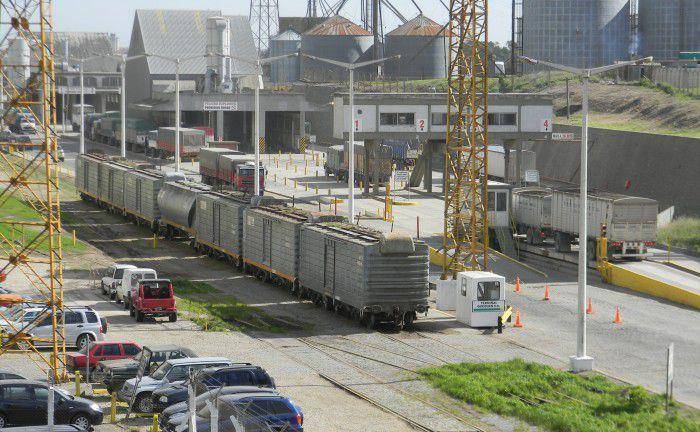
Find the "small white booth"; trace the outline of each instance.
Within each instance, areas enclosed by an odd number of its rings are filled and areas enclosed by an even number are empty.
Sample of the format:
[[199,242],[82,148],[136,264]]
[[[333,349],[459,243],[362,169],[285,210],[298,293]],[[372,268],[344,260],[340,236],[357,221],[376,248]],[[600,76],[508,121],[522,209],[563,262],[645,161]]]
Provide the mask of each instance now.
[[497,327],[499,318],[505,311],[505,278],[494,273],[481,271],[468,271],[457,274],[457,287],[455,299],[456,320],[472,327]]

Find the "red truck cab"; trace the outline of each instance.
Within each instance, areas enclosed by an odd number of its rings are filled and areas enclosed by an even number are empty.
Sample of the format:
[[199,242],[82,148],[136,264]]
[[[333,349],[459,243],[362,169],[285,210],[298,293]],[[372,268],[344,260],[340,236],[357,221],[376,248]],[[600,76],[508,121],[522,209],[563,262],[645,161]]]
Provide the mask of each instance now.
[[89,350],[89,361],[90,369],[93,370],[101,360],[117,360],[127,358],[132,358],[141,352],[141,346],[132,341],[124,341],[120,342],[108,341],[102,341],[100,342],[92,342],[77,352],[66,354],[66,364],[68,369],[72,372],[79,370],[85,370],[88,364],[88,348]]
[[146,316],[157,317],[168,317],[170,322],[175,322],[177,319],[177,311],[172,283],[167,279],[146,279],[139,282],[138,287],[132,290],[132,302],[130,312],[131,316],[135,316],[138,322],[142,322]]
[[[254,187],[255,167],[254,163],[247,163],[236,166],[236,172],[235,179],[233,179],[233,184],[235,189],[244,192],[254,194]],[[265,189],[265,175],[266,171],[264,167],[260,166],[259,169],[260,190],[261,194]]]

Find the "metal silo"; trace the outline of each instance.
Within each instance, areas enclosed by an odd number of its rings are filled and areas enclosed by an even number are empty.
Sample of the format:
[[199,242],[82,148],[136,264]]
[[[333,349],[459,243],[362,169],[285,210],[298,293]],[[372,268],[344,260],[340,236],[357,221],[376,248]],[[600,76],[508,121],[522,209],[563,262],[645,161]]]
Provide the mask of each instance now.
[[5,63],[13,66],[5,66],[5,71],[8,81],[18,88],[24,88],[30,77],[30,59],[31,55],[29,47],[25,39],[19,38],[9,39],[7,43],[7,53]]
[[444,78],[446,74],[446,66],[449,49],[449,39],[445,37],[445,32],[442,26],[423,15],[419,15],[387,34],[385,38],[386,56],[402,55],[400,59],[390,60],[386,66],[386,75],[397,78],[416,79]]
[[[629,0],[524,0],[522,8],[523,12],[523,51],[525,56],[581,68],[600,66],[629,58],[630,10]],[[524,69],[532,71],[540,68],[526,64]]]
[[[299,81],[300,64],[300,60],[298,56],[293,56],[271,63],[271,80],[275,83],[287,83]],[[282,33],[272,38],[270,42],[270,52],[272,57],[285,55],[299,52],[301,45],[301,35],[292,29],[288,29]]]
[[686,51],[700,51],[700,2],[693,0],[639,0],[639,32],[641,51],[642,56],[653,56],[655,61],[662,61],[677,60],[679,52]]
[[[301,48],[302,53],[349,63],[355,63],[373,44],[373,37],[371,33],[343,17],[337,15],[330,18],[302,35]],[[348,74],[345,69],[302,56],[300,60],[302,78],[317,81],[337,80],[344,79]]]

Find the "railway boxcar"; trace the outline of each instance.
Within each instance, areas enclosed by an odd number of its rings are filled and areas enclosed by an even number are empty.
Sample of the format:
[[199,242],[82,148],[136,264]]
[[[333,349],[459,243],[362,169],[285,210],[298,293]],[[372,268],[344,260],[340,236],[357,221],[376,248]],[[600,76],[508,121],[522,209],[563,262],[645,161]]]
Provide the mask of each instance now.
[[[614,260],[628,258],[640,259],[646,255],[648,246],[654,245],[656,240],[656,221],[658,213],[658,202],[652,199],[635,197],[600,191],[591,191],[588,198],[587,220],[589,261],[595,259],[595,239],[600,235],[602,226],[607,226],[608,250],[609,258]],[[572,243],[579,233],[579,195],[578,188],[552,191],[551,222],[555,243],[559,252],[570,252]]]
[[89,153],[81,154],[76,157],[76,177],[75,182],[77,190],[81,193],[81,198],[85,199],[89,197],[95,200],[99,200],[100,193],[99,176],[100,164],[106,160],[105,156],[101,154]]
[[155,230],[160,216],[160,211],[157,200],[158,194],[163,185],[165,176],[162,172],[151,169],[138,169],[128,171],[125,175],[125,188],[124,201],[125,211],[130,219],[134,220],[138,224],[143,223]]
[[195,233],[195,223],[197,215],[196,206],[196,199],[198,194],[210,191],[208,186],[200,183],[187,181],[169,181],[164,183],[157,196],[157,203],[160,209],[160,218],[159,225],[161,230],[167,238],[172,238],[177,236],[194,237]]
[[285,282],[294,286],[298,276],[298,270],[299,230],[302,224],[309,220],[309,213],[282,206],[266,206],[246,209],[244,213],[243,243],[244,255],[244,270],[257,270],[258,274]]
[[399,326],[411,326],[418,312],[427,312],[428,304],[429,249],[423,241],[415,241],[406,235],[394,234],[384,235],[377,231],[346,224],[303,224],[300,228],[299,284],[302,290],[317,303],[337,310],[344,309],[373,328],[380,321],[391,322]]
[[548,188],[538,187],[525,187],[512,190],[512,203],[514,216],[518,233],[525,233],[527,243],[535,245],[542,244],[545,239],[551,236],[551,212],[552,190]]
[[195,244],[198,250],[214,255],[231,259],[238,266],[242,266],[243,244],[243,230],[244,210],[249,207],[251,202],[250,197],[238,192],[221,193],[217,192],[206,192],[196,195],[196,214],[195,227],[196,233]]

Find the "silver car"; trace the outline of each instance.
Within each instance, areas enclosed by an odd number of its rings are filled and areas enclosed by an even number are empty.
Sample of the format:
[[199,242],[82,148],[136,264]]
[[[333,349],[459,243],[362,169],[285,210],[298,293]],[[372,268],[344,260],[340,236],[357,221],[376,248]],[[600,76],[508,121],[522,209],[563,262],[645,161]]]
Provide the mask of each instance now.
[[148,376],[144,376],[137,384],[137,378],[133,378],[126,381],[118,393],[118,400],[129,403],[134,397],[134,404],[133,408],[137,411],[147,413],[153,412],[153,403],[151,395],[154,391],[166,385],[187,380],[190,376],[206,368],[213,367],[228,366],[232,364],[231,360],[221,357],[201,357],[197,358],[189,358],[171,359],[165,362],[152,373]]
[[[86,306],[80,306],[76,307],[64,307],[65,321],[65,341],[67,346],[73,346],[81,349],[85,347],[92,341],[102,341],[107,330],[107,322],[100,318],[98,312],[91,308]],[[38,346],[48,346],[53,335],[52,318],[49,314],[41,320],[35,327],[31,328],[28,332],[30,336],[36,339],[34,344]],[[58,316],[59,322],[63,322],[63,316]]]

